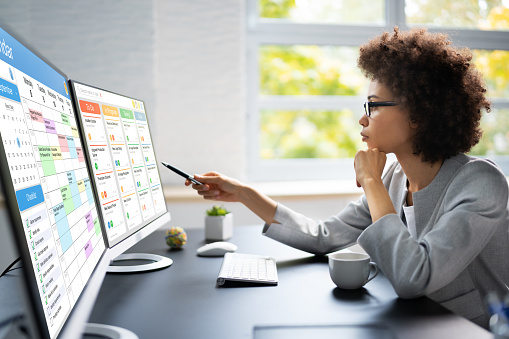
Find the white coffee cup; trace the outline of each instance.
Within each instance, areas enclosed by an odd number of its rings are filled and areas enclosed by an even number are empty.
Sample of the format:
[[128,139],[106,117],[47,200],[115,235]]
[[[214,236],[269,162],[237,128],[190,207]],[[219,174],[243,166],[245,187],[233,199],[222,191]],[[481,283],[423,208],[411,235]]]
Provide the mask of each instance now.
[[[345,252],[338,252],[329,255],[329,269],[330,275],[333,281],[339,288],[346,289],[356,289],[360,288],[375,277],[379,271],[378,267],[374,262],[370,262],[370,258],[369,255],[363,253]],[[374,274],[370,277],[371,268],[374,268]]]

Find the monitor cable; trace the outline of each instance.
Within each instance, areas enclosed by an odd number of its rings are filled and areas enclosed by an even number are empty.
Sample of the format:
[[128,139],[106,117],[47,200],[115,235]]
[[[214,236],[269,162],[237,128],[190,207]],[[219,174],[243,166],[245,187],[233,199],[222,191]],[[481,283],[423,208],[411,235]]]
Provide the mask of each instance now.
[[4,276],[7,273],[14,270],[21,268],[21,265],[20,267],[12,268],[14,265],[20,261],[21,257],[19,257],[13,261],[0,275],[0,277]]

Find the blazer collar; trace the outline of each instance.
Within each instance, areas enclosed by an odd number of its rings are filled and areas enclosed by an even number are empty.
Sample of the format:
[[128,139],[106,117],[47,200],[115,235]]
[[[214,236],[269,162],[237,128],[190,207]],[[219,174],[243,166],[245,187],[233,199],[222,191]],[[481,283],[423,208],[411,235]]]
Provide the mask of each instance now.
[[439,171],[431,183],[423,189],[414,193],[413,194],[414,212],[417,231],[417,237],[419,238],[423,231],[433,225],[434,221],[430,223],[433,219],[433,215],[437,213],[436,206],[439,202],[443,194],[450,182],[462,165],[468,161],[468,156],[463,154],[459,154],[444,161]]

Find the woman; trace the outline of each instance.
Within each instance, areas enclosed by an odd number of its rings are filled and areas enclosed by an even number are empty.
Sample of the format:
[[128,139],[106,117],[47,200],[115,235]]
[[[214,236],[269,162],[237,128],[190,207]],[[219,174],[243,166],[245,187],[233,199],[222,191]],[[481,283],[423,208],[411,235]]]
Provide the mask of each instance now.
[[[402,32],[395,28],[393,33],[384,33],[361,47],[358,65],[371,81],[365,106],[365,113],[359,121],[362,138],[368,149],[357,152],[354,163],[357,183],[365,191],[358,201],[351,203],[337,215],[322,221],[315,221],[293,211],[241,182],[214,172],[194,176],[205,185],[192,185],[205,199],[241,202],[265,221],[264,234],[283,243],[316,254],[330,253],[358,242],[379,266],[402,298],[413,298],[425,295],[451,310],[487,328],[489,316],[482,298],[489,292],[495,291],[500,295],[507,293],[509,282],[508,186],[505,176],[492,162],[465,155],[482,137],[479,125],[482,109],[490,109],[482,79],[472,66],[470,50],[453,48],[446,35],[428,33],[425,29]],[[398,160],[383,173],[387,153],[394,153]]]

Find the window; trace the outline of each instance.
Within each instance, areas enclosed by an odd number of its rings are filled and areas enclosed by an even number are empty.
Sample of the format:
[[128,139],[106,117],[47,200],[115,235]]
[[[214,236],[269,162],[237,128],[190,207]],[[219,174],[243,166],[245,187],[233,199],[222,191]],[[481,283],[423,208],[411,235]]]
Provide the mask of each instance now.
[[363,105],[369,83],[357,67],[358,48],[374,36],[398,26],[402,28],[425,26],[430,30],[448,33],[456,45],[469,47],[473,50],[475,62],[484,75],[493,104],[492,112],[483,118],[484,138],[470,153],[479,156],[488,156],[498,162],[509,175],[509,74],[506,70],[509,63],[509,0],[479,0],[475,1],[453,0],[437,1],[415,0],[247,0],[247,33],[248,129],[249,137],[248,164],[250,180],[287,180],[354,179],[353,157],[358,149],[366,147],[361,141],[359,120],[363,113]]
[[506,0],[478,0],[474,1],[456,0],[437,1],[421,0],[406,0],[405,12],[408,25],[425,25],[429,27],[435,27],[467,29],[496,30],[509,31],[509,2]]

